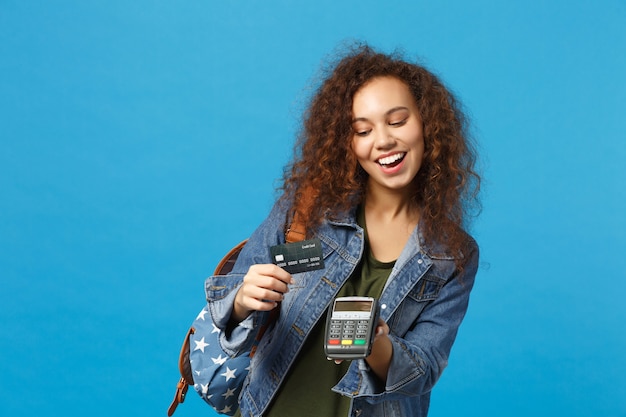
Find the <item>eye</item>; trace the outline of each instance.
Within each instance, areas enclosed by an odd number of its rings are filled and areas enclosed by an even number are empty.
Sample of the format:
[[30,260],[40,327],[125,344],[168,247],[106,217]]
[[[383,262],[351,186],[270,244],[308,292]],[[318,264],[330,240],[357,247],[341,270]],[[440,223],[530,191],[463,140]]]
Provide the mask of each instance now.
[[404,125],[408,121],[408,117],[398,121],[390,121],[389,124],[390,126],[399,127]]
[[368,135],[372,130],[371,126],[365,123],[357,123],[359,122],[352,124],[352,129],[353,131],[355,136],[364,137]]

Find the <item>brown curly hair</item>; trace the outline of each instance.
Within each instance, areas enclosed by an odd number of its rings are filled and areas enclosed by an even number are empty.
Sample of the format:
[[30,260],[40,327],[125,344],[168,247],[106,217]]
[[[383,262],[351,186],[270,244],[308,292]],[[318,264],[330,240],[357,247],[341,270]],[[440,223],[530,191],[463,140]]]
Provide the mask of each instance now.
[[360,167],[352,148],[352,104],[355,93],[369,81],[376,77],[389,76],[395,77],[407,84],[417,104],[424,126],[425,155],[422,165],[414,180],[414,203],[421,207],[423,234],[428,242],[442,242],[454,256],[463,254],[468,243],[468,237],[464,230],[467,226],[468,208],[480,206],[477,197],[481,179],[474,169],[477,154],[467,131],[467,122],[458,102],[436,76],[420,65],[407,62],[398,54],[385,54],[377,52],[367,45],[358,45],[353,47],[326,71],[328,75],[315,92],[304,115],[302,128],[296,144],[293,162],[285,169],[282,188],[283,196],[306,221],[306,230],[311,231],[325,218],[347,212],[363,201],[368,174]]

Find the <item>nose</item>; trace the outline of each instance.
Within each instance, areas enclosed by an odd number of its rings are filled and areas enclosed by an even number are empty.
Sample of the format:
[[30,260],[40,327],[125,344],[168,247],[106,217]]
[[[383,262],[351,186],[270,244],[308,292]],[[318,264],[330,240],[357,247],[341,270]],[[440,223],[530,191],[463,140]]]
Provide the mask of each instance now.
[[390,131],[386,128],[378,129],[375,140],[375,144],[376,148],[381,149],[388,149],[394,146],[396,141]]

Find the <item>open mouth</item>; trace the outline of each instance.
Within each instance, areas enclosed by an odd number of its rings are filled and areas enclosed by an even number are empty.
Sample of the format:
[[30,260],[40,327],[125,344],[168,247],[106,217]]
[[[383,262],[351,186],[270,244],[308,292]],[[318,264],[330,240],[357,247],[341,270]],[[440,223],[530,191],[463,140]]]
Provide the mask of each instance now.
[[399,153],[382,158],[378,159],[377,162],[379,164],[383,167],[386,168],[392,168],[400,164],[406,155],[406,153],[402,152],[403,153]]

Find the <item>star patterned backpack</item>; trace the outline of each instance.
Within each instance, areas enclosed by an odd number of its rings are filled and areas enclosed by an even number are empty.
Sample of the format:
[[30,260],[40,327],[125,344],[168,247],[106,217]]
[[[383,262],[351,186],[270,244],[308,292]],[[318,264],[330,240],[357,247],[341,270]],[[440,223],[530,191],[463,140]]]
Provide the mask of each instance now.
[[[234,357],[228,355],[222,348],[219,341],[220,329],[213,323],[207,306],[205,306],[194,321],[188,331],[183,343],[179,358],[179,368],[181,377],[178,383],[174,398],[168,409],[168,416],[172,416],[179,404],[184,402],[189,385],[193,386],[197,393],[218,413],[233,416],[238,408],[238,399],[249,370],[250,360],[254,354],[257,346],[267,328],[273,323],[278,313],[278,308],[273,309],[266,321],[262,323],[252,346],[249,351]],[[231,249],[222,259],[216,268],[213,275],[225,275],[231,272],[238,257],[247,240]],[[305,238],[306,233],[302,223],[297,222],[297,214],[286,234],[286,241],[291,243],[301,241]]]

